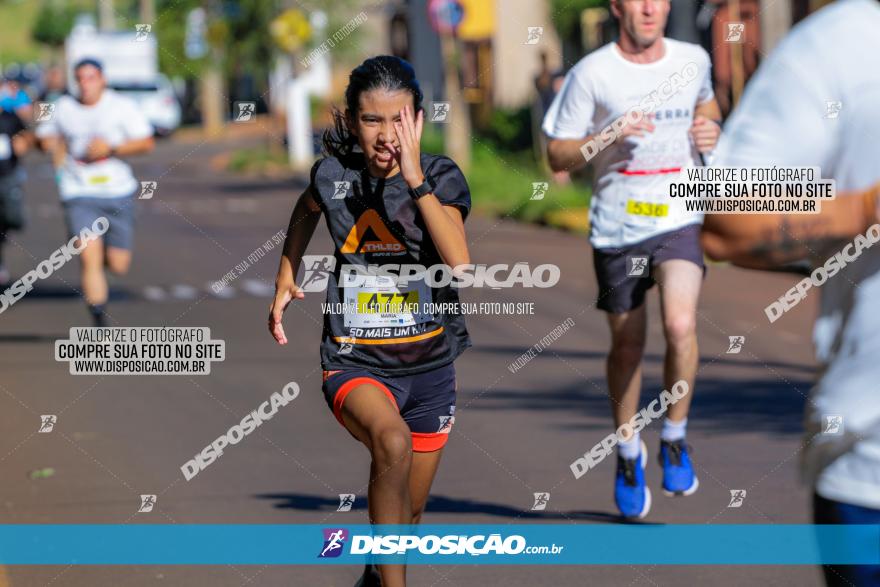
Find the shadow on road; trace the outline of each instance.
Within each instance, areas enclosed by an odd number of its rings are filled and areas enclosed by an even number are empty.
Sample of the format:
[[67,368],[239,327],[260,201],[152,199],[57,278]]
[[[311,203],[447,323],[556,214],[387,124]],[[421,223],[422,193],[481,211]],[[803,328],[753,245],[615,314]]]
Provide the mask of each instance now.
[[53,342],[60,339],[62,340],[68,338],[69,334],[67,333],[52,335],[42,335],[21,333],[23,334],[0,334],[0,344],[40,343]]
[[[709,365],[730,366],[748,368],[753,368],[757,366],[765,366],[769,368],[794,370],[812,375],[818,372],[816,367],[799,363],[790,363],[774,361],[762,361],[758,362],[739,359],[730,359],[704,356],[700,358],[701,368]],[[565,350],[554,349],[547,352],[547,357],[552,358],[558,356],[565,359],[578,360],[606,360],[608,352]],[[491,345],[480,345],[474,347],[467,352],[472,353],[481,353],[502,354],[510,356],[512,362],[530,349],[519,346]],[[646,353],[643,358],[643,362],[658,364],[662,364],[664,360],[663,355]]]
[[[69,286],[41,285],[37,285],[22,298],[15,303],[26,303],[30,300],[50,301],[69,298],[76,299],[82,299],[82,294],[75,288],[79,287],[79,281]],[[108,294],[109,301],[115,301],[130,300],[136,298],[127,289],[115,287],[111,287]]]
[[[802,418],[805,400],[814,379],[797,378],[787,379],[779,375],[776,380],[763,378],[741,379],[698,378],[696,390],[689,417],[689,427],[693,430],[709,430],[717,432],[757,432],[782,435],[802,434]],[[610,430],[610,409],[603,377],[577,380],[563,386],[542,386],[530,390],[495,388],[487,392],[482,389],[471,390],[464,385],[459,393],[458,414],[465,419],[468,410],[543,412],[558,412],[563,415],[557,427],[572,430]],[[662,388],[661,381],[646,378],[644,382],[641,406],[645,406],[656,398]],[[583,414],[584,423],[570,424],[570,414]],[[608,418],[596,423],[597,416]]]
[[[431,496],[425,510],[432,513],[468,514],[480,514],[520,520],[564,520],[591,521],[605,523],[616,523],[658,525],[654,523],[622,520],[618,515],[609,512],[591,511],[579,511],[563,512],[546,510],[542,511],[520,510],[506,505],[463,499],[458,499],[441,496]],[[258,494],[257,498],[277,501],[275,508],[300,510],[301,511],[335,511],[340,501],[321,496],[291,493],[279,493],[277,494]],[[366,496],[357,496],[351,511],[367,511]]]

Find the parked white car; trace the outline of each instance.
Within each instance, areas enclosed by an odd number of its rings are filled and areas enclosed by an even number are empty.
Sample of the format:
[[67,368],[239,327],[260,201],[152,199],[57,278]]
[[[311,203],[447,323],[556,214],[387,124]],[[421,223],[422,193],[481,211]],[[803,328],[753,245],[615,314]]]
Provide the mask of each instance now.
[[155,83],[141,84],[111,84],[112,88],[118,92],[134,100],[153,126],[157,134],[164,136],[168,135],[181,125],[182,109],[171,81],[164,74],[158,74]]

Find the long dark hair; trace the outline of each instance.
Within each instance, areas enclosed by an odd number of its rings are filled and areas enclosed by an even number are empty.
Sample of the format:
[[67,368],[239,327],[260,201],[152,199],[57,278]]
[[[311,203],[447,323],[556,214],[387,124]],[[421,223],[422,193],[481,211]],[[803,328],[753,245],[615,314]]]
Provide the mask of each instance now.
[[353,126],[357,119],[360,95],[364,92],[380,89],[391,91],[409,91],[413,97],[414,114],[421,110],[423,96],[413,68],[406,60],[393,56],[383,55],[368,59],[351,72],[345,93],[346,113],[333,106],[333,127],[325,131],[322,138],[322,145],[325,156],[348,157],[358,143],[357,138],[349,131],[349,121]]

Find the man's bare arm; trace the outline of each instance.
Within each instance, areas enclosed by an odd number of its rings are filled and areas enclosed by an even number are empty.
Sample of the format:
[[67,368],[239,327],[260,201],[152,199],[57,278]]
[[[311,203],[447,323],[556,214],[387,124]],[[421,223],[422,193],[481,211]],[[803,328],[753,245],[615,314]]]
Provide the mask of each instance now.
[[821,258],[878,222],[877,201],[880,190],[880,182],[868,189],[855,193],[839,193],[836,199],[822,202],[820,215],[757,214],[753,215],[706,215],[703,227],[702,242],[704,250],[709,257],[716,260],[727,260],[744,267],[759,269],[769,269],[804,259]]
[[595,138],[598,135],[591,135],[583,139],[550,139],[547,146],[548,160],[551,168],[554,172],[565,171],[574,171],[585,166],[587,162],[581,150],[584,145]]

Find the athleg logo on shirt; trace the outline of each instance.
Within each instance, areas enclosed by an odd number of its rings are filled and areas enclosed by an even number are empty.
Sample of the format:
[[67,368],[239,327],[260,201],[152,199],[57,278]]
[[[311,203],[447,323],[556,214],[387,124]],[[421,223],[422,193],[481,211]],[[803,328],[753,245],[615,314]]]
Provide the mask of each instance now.
[[326,528],[322,530],[324,535],[323,547],[317,558],[335,558],[340,556],[343,551],[344,544],[348,537],[348,531],[344,529],[330,529]]
[[334,193],[331,199],[343,199],[346,197],[351,186],[351,182],[347,181],[334,181]]
[[[359,218],[347,236],[344,245],[340,248],[340,253],[367,253],[388,252],[401,253],[405,251],[405,247],[393,236],[376,211],[368,208]],[[367,240],[369,232],[375,236],[375,240]]]

